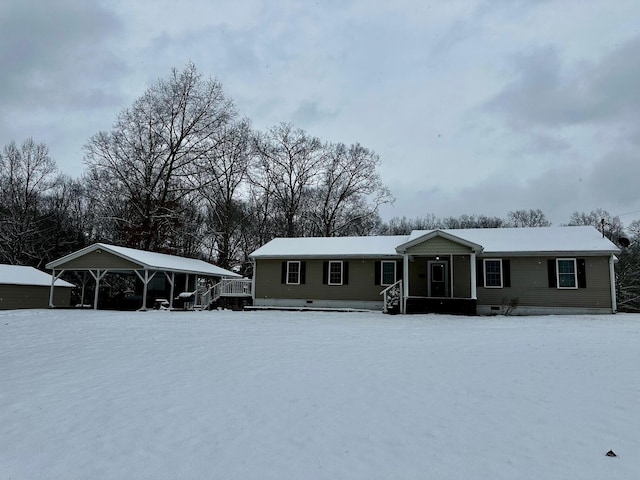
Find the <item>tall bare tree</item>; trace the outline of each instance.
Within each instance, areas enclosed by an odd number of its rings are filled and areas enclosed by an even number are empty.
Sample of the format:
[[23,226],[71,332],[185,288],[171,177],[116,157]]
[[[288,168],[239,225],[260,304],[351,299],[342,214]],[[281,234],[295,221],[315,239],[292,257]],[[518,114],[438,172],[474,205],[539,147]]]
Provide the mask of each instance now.
[[48,147],[43,143],[36,143],[31,137],[18,146],[14,141],[6,145],[0,154],[0,259],[11,264],[24,264],[41,266],[47,257],[46,253],[52,246],[47,229],[50,225],[47,221],[48,213],[45,199],[59,181],[55,161],[50,157]]
[[325,153],[322,143],[318,138],[310,136],[302,130],[294,128],[292,124],[282,123],[255,137],[254,146],[257,157],[257,163],[251,174],[251,181],[258,189],[261,196],[268,196],[268,202],[271,206],[270,217],[280,226],[276,235],[288,237],[303,236],[307,233],[303,227],[311,191],[317,186]]
[[392,202],[393,198],[389,190],[383,184],[377,169],[381,163],[378,155],[357,143],[348,147],[341,143],[324,145],[325,154],[319,177],[319,182],[313,193],[313,201],[310,206],[309,218],[313,226],[313,234],[319,236],[364,235],[370,233],[378,216],[378,209],[383,204]]
[[223,268],[231,268],[240,261],[241,230],[247,222],[248,214],[244,197],[247,192],[247,176],[253,160],[252,131],[248,120],[244,119],[218,129],[211,140],[215,144],[202,158],[199,163],[198,174],[192,177],[197,184],[199,196],[204,202],[206,223],[208,227],[209,241],[213,259]]
[[180,227],[185,209],[190,208],[181,199],[194,188],[185,178],[193,174],[194,162],[206,155],[216,145],[212,140],[218,129],[226,125],[235,114],[233,103],[223,94],[221,83],[212,79],[203,79],[193,64],[189,64],[181,71],[173,69],[169,78],[159,80],[129,107],[120,113],[111,131],[100,132],[91,138],[85,147],[86,153],[85,161],[93,178],[104,178],[111,189],[106,191],[98,186],[91,192],[100,199],[115,194],[126,208],[108,211],[103,215],[112,216],[111,220],[119,225],[123,242],[131,246],[147,249],[176,251],[179,247],[169,245],[169,239]]

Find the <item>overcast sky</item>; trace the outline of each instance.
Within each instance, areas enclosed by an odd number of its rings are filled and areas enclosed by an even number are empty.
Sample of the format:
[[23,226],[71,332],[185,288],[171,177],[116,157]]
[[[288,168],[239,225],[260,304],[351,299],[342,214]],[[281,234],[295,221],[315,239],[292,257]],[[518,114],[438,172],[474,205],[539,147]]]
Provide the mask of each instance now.
[[456,1],[402,1],[187,0],[181,1],[1,0],[0,11],[0,146],[30,137],[47,144],[61,171],[77,178],[84,171],[82,147],[93,134],[110,128],[119,112],[130,105],[151,83],[192,60],[203,75],[219,79],[241,115],[251,118],[254,128],[262,130],[281,122],[289,122],[326,141],[362,144],[378,153],[382,161],[381,175],[396,198],[395,206],[383,209],[383,217],[476,214],[503,216],[510,210],[540,208],[555,225],[568,221],[571,212],[604,208],[627,224],[640,216],[640,4],[638,0],[566,1],[522,0]]

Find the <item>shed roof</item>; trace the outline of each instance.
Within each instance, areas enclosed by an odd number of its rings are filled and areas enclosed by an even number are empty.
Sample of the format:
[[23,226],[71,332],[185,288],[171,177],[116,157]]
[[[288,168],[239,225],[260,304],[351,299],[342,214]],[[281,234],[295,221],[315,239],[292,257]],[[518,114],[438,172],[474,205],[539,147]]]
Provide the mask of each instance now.
[[[33,267],[27,266],[0,264],[0,284],[11,285],[45,286],[50,288],[52,280],[52,276]],[[74,285],[61,279],[55,281],[55,287],[65,287],[69,288],[74,287]]]
[[197,274],[201,275],[223,277],[242,277],[238,274],[201,260],[147,251],[101,243],[96,243],[47,264],[46,269],[64,269],[64,265],[69,262],[92,252],[103,250],[133,263],[140,265],[140,269],[164,271],[169,272]]
[[505,254],[580,253],[607,254],[618,253],[619,249],[595,228],[590,226],[566,226],[560,227],[510,228],[415,230],[408,235],[392,236],[285,238],[275,238],[249,255],[254,258],[272,258],[362,256],[397,256],[403,249],[439,234],[454,241],[458,238],[462,243],[480,246],[483,254]]

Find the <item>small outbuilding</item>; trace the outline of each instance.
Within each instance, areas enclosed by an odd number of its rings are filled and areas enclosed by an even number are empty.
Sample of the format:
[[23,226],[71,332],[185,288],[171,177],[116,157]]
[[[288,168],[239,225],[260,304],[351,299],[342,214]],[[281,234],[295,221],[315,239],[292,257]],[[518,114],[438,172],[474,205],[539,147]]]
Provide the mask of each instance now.
[[[137,303],[135,307],[143,310],[147,308],[162,305],[171,308],[177,294],[191,292],[195,302],[212,302],[210,298],[202,299],[198,296],[206,293],[211,296],[213,286],[224,280],[240,279],[241,275],[201,260],[101,243],[97,243],[46,264],[46,268],[52,270],[53,277],[57,279],[66,272],[74,272],[80,276],[82,289],[81,304],[85,304],[85,288],[90,281],[94,289],[92,307],[99,309],[101,282],[107,273],[138,277],[142,285],[142,292],[133,292],[132,301]],[[49,307],[59,306],[55,299],[55,285],[51,284]]]
[[[0,309],[4,310],[11,309],[24,309],[47,308],[50,302],[50,290],[52,282],[52,276],[33,267],[1,264],[0,269]],[[57,306],[69,306],[71,294],[74,285],[61,279],[55,279],[56,290],[53,300]]]

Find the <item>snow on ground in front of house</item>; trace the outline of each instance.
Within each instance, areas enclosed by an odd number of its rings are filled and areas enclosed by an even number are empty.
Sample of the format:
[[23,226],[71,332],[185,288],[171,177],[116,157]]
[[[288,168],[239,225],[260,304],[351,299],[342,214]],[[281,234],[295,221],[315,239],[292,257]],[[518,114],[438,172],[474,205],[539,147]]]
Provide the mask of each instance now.
[[[516,317],[390,316],[374,313],[272,312],[123,312],[56,310],[0,311],[0,479],[428,479],[632,479],[640,475],[640,315]],[[619,455],[615,458],[604,456],[611,448]]]

